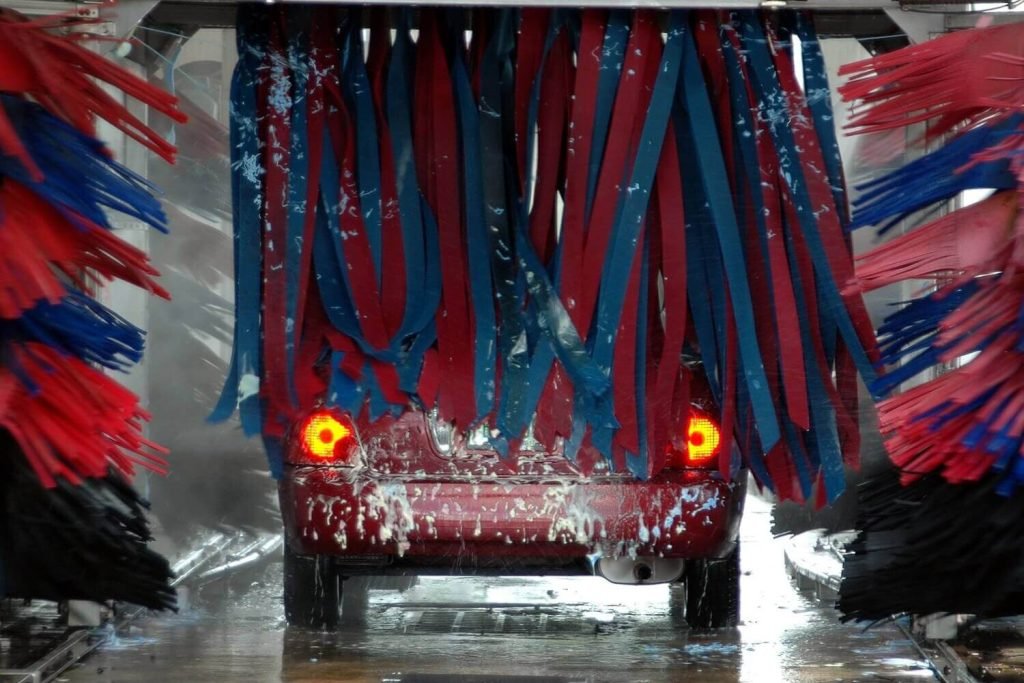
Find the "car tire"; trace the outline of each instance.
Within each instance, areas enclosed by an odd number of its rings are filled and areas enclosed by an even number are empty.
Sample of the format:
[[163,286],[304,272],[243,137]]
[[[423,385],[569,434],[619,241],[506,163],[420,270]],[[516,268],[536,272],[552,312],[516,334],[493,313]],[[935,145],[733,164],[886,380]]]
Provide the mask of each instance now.
[[723,560],[702,560],[688,563],[684,575],[686,599],[685,614],[686,621],[690,628],[699,630],[736,627],[739,621],[740,591],[740,562],[739,545]]
[[305,556],[294,553],[285,543],[283,580],[285,617],[289,625],[326,630],[336,629],[340,623],[342,599],[342,578],[335,569],[333,559],[328,556]]

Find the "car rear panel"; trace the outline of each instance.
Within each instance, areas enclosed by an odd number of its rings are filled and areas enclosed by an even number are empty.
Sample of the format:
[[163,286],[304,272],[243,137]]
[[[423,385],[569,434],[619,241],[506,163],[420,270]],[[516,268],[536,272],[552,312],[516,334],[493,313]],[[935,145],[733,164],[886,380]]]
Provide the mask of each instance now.
[[633,478],[625,473],[611,474],[603,457],[589,446],[582,447],[574,463],[563,456],[560,442],[548,453],[528,434],[515,457],[501,458],[482,435],[487,428],[479,428],[466,435],[434,416],[412,408],[397,418],[387,416],[371,424],[365,417],[355,423],[367,471],[383,476],[410,475],[422,478],[443,477],[487,479],[512,477],[533,479],[555,477],[610,476],[627,480]]
[[599,452],[584,444],[573,462],[564,456],[560,440],[546,450],[528,430],[514,457],[500,458],[482,427],[465,434],[433,415],[411,408],[398,417],[387,416],[372,422],[364,415],[353,422],[359,456],[349,467],[310,464],[300,457],[291,457],[278,487],[288,543],[296,553],[338,555],[346,566],[378,567],[403,562],[445,571],[490,566],[502,570],[532,562],[542,566],[566,565],[597,556],[659,556],[673,558],[723,557],[734,548],[746,485],[745,473],[734,472],[733,482],[710,470],[666,469],[644,482],[627,472],[612,472]]
[[595,554],[617,556],[650,555],[670,557],[720,557],[732,550],[742,506],[746,479],[730,482],[705,471],[667,471],[650,482],[606,477],[537,481],[491,479],[483,482],[432,479],[416,476],[380,476],[334,467],[290,466],[279,486],[282,512],[292,549],[299,553],[343,555],[350,559],[386,556],[390,558],[444,556],[454,552],[514,556],[542,554],[579,558]]

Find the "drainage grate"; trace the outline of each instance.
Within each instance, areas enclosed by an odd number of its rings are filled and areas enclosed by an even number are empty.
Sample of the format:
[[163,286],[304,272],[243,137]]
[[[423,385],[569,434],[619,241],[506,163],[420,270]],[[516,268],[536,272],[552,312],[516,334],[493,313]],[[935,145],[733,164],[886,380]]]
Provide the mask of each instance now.
[[569,676],[518,676],[496,675],[473,675],[413,673],[402,672],[383,677],[380,683],[590,683],[593,679],[589,677]]
[[562,613],[548,609],[506,611],[481,608],[477,609],[429,609],[404,611],[402,620],[395,625],[406,633],[436,634],[440,633],[537,635],[572,634],[583,632],[617,630],[625,625],[614,622],[605,622]]

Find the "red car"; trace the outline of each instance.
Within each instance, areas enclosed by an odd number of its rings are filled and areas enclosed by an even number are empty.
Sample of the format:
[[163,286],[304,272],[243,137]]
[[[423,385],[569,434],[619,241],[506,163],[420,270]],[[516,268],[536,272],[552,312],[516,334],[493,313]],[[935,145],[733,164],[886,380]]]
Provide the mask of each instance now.
[[746,474],[734,453],[732,475],[728,480],[718,472],[720,437],[707,386],[694,381],[695,400],[688,416],[681,418],[669,466],[645,482],[626,472],[611,472],[601,456],[584,448],[577,462],[588,459],[594,466],[589,474],[558,452],[544,453],[528,432],[518,457],[502,461],[479,430],[463,435],[435,416],[415,409],[372,423],[319,407],[293,428],[285,449],[286,469],[278,487],[286,538],[284,589],[288,623],[331,628],[340,624],[346,579],[365,576],[410,576],[433,574],[551,575],[556,574],[600,575],[614,582],[631,584],[673,582],[686,585],[685,618],[693,628],[735,626],[738,616],[739,572],[738,529],[746,488]]

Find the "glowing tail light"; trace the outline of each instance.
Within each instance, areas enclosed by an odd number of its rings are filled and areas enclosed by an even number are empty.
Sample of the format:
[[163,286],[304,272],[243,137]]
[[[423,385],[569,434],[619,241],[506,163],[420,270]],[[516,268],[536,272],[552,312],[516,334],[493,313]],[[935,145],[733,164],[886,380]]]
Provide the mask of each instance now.
[[689,468],[709,468],[717,465],[721,444],[721,435],[719,426],[714,420],[702,413],[693,410],[689,417],[686,428],[686,433],[675,459],[677,465]]
[[317,411],[308,417],[301,425],[298,436],[302,459],[306,462],[341,465],[351,465],[354,457],[357,453],[355,432],[351,422],[340,416],[328,411]]

